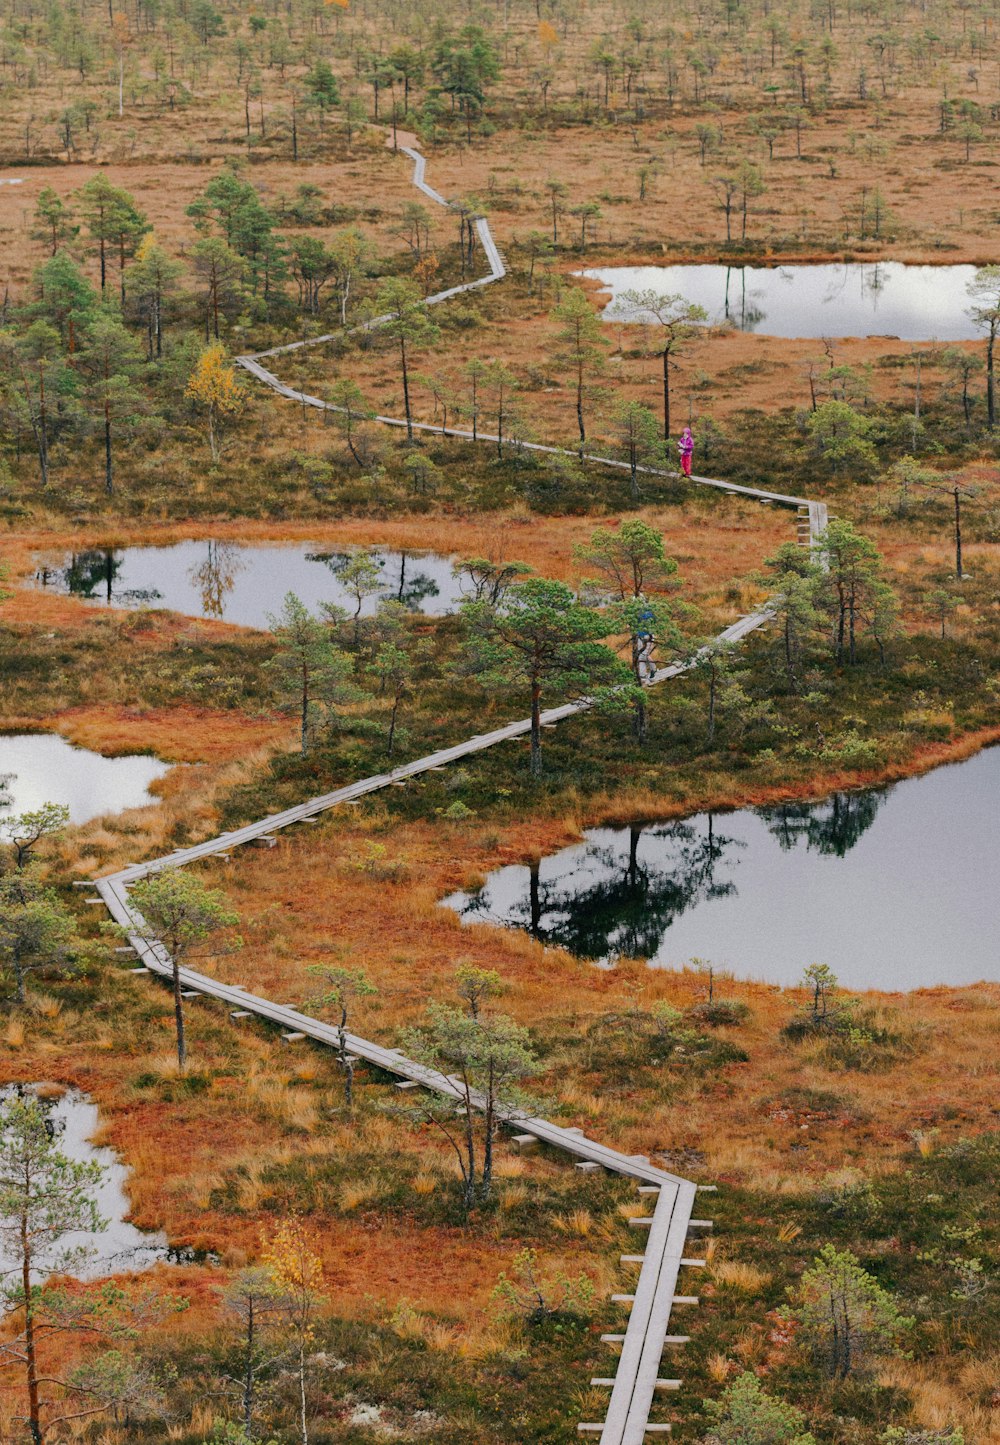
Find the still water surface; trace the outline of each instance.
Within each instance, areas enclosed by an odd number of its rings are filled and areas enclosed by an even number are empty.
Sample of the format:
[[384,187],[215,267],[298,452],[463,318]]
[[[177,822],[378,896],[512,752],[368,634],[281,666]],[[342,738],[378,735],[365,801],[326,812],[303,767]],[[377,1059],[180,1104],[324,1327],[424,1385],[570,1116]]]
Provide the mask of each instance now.
[[6,816],[34,809],[47,802],[69,806],[71,823],[83,823],[96,816],[154,803],[158,801],[147,789],[172,766],[152,756],[140,755],[110,758],[89,750],[75,747],[56,734],[0,735],[0,825]]
[[[337,603],[353,612],[356,604],[337,575],[350,553],[311,543],[267,546],[214,541],[187,541],[161,547],[139,546],[116,549],[96,549],[65,556],[36,570],[36,585],[103,604],[124,607],[163,607],[193,616],[219,619],[246,626],[267,628],[269,614],[279,614],[285,594],[292,591],[313,611],[323,602]],[[381,571],[381,591],[365,599],[361,612],[371,615],[381,598],[394,598],[412,610],[436,615],[455,609],[463,597],[449,557],[425,553],[405,553],[378,548],[373,551]]]
[[825,962],[849,988],[902,989],[1000,979],[1000,935],[994,910],[1000,891],[1000,858],[996,845],[996,812],[1000,789],[1000,747],[972,758],[885,789],[839,794],[822,803],[743,811],[642,827],[591,830],[584,841],[542,860],[538,867],[507,866],[492,874],[478,893],[453,895],[444,901],[468,922],[483,921],[526,928],[541,940],[599,962],[637,956],[663,967],[681,967],[698,956],[741,977],[794,985],[808,963]]
[[[126,1188],[129,1171],[112,1149],[90,1143],[99,1126],[98,1109],[88,1096],[72,1088],[53,1100],[42,1094],[43,1106],[59,1150],[72,1161],[99,1164],[103,1171],[99,1185],[87,1191],[108,1227],[99,1231],[72,1231],[59,1240],[59,1253],[82,1251],[81,1257],[72,1261],[71,1273],[80,1278],[93,1279],[119,1271],[149,1269],[156,1261],[179,1257],[169,1248],[165,1234],[141,1231],[125,1219],[131,1207]],[[15,1096],[19,1089],[14,1085],[0,1088],[0,1105]],[[0,1277],[11,1265],[0,1246]],[[38,1097],[36,1085],[21,1088],[24,1095]],[[59,1267],[55,1254],[46,1261],[50,1273]]]
[[906,340],[968,340],[980,335],[969,315],[970,300],[966,288],[976,272],[972,265],[926,266],[881,261],[876,263],[791,265],[766,268],[698,265],[601,268],[580,273],[602,282],[613,295],[602,316],[605,321],[639,322],[649,318],[621,298],[628,290],[680,295],[705,309],[712,324],[728,323],[740,330],[788,338],[891,336]]

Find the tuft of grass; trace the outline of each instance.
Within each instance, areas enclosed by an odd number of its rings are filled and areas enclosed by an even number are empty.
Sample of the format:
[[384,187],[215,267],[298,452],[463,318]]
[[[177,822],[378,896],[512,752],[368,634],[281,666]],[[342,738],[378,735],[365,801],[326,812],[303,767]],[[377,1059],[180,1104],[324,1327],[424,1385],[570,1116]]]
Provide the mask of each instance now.
[[706,1362],[706,1368],[711,1379],[719,1385],[724,1384],[732,1370],[732,1363],[722,1351],[713,1351],[708,1356]]
[[499,1195],[500,1206],[505,1210],[514,1210],[527,1201],[530,1196],[530,1191],[526,1185],[519,1183],[505,1186]]
[[337,1206],[343,1213],[350,1213],[376,1201],[379,1197],[381,1191],[378,1183],[373,1181],[359,1181],[348,1182],[342,1186],[337,1196]]
[[587,1239],[592,1233],[594,1228],[594,1218],[590,1211],[584,1208],[578,1208],[567,1214],[554,1216],[552,1222],[554,1227],[562,1233]]
[[735,1292],[748,1295],[760,1293],[771,1283],[771,1274],[748,1262],[741,1260],[723,1260],[711,1266],[713,1278],[721,1285]]

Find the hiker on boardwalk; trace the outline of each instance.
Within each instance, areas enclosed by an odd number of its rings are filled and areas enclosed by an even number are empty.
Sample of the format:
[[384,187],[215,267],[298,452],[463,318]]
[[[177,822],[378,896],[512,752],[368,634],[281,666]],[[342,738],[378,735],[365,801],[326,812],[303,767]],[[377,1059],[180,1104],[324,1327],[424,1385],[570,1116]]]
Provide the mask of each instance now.
[[685,426],[678,443],[682,472],[687,477],[691,477],[692,457],[694,449],[694,439],[690,426]]

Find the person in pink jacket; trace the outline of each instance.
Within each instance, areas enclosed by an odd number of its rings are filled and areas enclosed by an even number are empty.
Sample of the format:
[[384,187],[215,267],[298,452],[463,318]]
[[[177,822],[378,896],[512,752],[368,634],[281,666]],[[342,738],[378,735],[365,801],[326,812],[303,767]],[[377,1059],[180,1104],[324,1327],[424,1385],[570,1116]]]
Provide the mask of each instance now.
[[685,426],[678,443],[682,471],[685,476],[690,477],[692,468],[692,459],[694,448],[694,440],[690,426]]

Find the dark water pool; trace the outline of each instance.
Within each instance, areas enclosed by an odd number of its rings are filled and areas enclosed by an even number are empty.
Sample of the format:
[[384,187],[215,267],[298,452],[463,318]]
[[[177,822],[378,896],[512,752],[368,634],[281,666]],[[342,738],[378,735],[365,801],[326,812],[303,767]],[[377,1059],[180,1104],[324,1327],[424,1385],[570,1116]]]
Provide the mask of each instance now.
[[[96,603],[121,607],[163,607],[193,616],[219,619],[247,626],[266,628],[268,614],[279,614],[285,594],[292,591],[313,611],[324,601],[354,609],[355,603],[337,574],[351,553],[316,544],[254,545],[217,541],[187,541],[165,546],[139,546],[116,549],[95,549],[40,561],[35,577],[35,585]],[[371,614],[381,598],[394,598],[413,610],[435,615],[455,609],[463,597],[449,557],[429,553],[401,552],[378,548],[373,550],[382,577],[379,592],[366,598],[361,611]]]
[[724,265],[698,265],[601,268],[580,273],[601,281],[612,294],[603,316],[606,321],[636,322],[648,319],[622,296],[629,291],[677,294],[705,309],[712,324],[729,323],[740,330],[788,338],[891,336],[908,341],[963,341],[980,335],[969,315],[970,300],[966,289],[976,272],[972,265],[931,266],[882,263],[808,264],[771,267],[728,267]]
[[1000,857],[997,850],[997,803],[1000,798],[1000,747],[883,790],[839,794],[822,803],[750,810],[641,827],[591,830],[584,841],[543,860],[537,868],[511,866],[495,871],[476,894],[455,894],[444,901],[465,919],[527,928],[539,939],[598,962],[638,956],[662,967],[681,967],[698,956],[739,977],[794,985],[810,962],[828,963],[846,987],[895,990],[1000,979],[1000,931],[994,909],[1000,896]]
[[[20,1085],[20,1092],[40,1098],[60,1151],[74,1162],[98,1163],[103,1171],[100,1183],[89,1193],[107,1227],[99,1232],[75,1231],[64,1235],[59,1243],[59,1251],[84,1251],[80,1262],[74,1261],[72,1272],[78,1277],[92,1280],[118,1271],[147,1269],[158,1261],[179,1258],[162,1233],[141,1231],[125,1219],[131,1207],[127,1192],[128,1170],[114,1150],[90,1143],[99,1126],[98,1108],[87,1095],[70,1088],[54,1098],[44,1086]],[[0,1105],[18,1092],[18,1086],[0,1087]],[[0,1277],[11,1266],[0,1245]],[[49,1264],[50,1271],[56,1265],[54,1258]]]
[[156,802],[157,798],[148,791],[150,784],[173,766],[154,757],[143,755],[110,758],[89,750],[75,747],[56,734],[0,735],[0,826],[4,817],[36,808],[47,802],[69,806],[71,823],[82,823],[94,817]]

